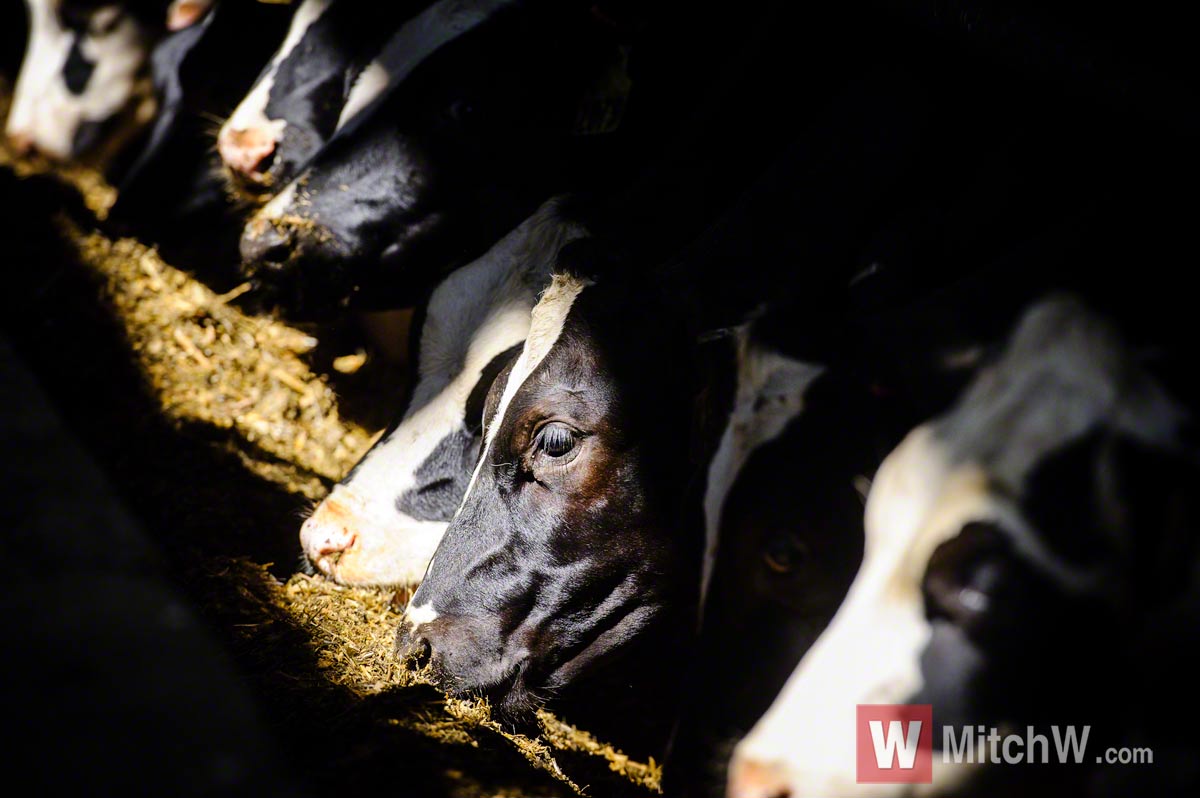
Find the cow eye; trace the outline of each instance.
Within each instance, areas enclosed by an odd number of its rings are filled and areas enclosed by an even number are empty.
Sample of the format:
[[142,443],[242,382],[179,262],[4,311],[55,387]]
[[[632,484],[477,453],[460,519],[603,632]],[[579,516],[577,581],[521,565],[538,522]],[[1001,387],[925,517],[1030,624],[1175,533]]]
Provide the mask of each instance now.
[[551,458],[562,458],[571,453],[576,448],[576,436],[574,430],[562,422],[552,422],[543,426],[537,434],[535,441],[537,449],[542,453]]
[[763,559],[766,565],[775,573],[784,574],[790,573],[796,569],[808,555],[807,545],[793,535],[787,534],[781,534],[770,537],[766,542],[763,552]]
[[931,617],[944,617],[963,627],[974,627],[991,608],[996,594],[1007,569],[1004,541],[999,532],[989,524],[972,523],[965,526],[958,536],[942,544],[931,556],[924,579],[924,591],[927,614]]

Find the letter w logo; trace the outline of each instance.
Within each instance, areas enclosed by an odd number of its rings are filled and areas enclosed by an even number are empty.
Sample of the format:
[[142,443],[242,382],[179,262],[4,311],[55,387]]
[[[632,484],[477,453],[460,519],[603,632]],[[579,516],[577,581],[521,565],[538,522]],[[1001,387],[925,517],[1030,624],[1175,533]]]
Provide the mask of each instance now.
[[857,783],[932,783],[932,705],[858,705],[856,729],[857,763]]

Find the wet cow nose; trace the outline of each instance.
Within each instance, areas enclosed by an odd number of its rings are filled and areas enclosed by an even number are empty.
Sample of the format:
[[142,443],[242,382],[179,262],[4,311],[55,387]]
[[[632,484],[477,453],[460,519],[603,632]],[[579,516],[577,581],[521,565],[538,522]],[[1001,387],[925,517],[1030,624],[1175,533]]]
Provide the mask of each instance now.
[[252,127],[244,129],[225,128],[218,137],[218,150],[223,162],[232,170],[250,179],[260,180],[268,168],[276,146],[274,136],[270,130],[260,127]]
[[310,556],[314,555],[319,558],[343,552],[353,547],[357,540],[357,534],[349,525],[335,521],[334,523],[323,522],[317,514],[305,521],[301,530],[302,542],[306,551]]
[[730,768],[727,794],[727,798],[789,798],[791,791],[783,768],[777,765],[752,759],[735,758]]
[[396,645],[396,653],[404,666],[410,670],[420,670],[428,664],[432,655],[432,646],[426,637],[420,633],[419,627],[409,625],[406,619],[397,636]]
[[240,243],[240,253],[244,261],[251,264],[257,264],[269,268],[285,264],[291,251],[291,238],[287,229],[278,229],[275,224],[267,222],[260,225],[248,225],[243,234]]
[[27,134],[19,132],[8,133],[9,146],[18,157],[29,155],[36,151],[36,146],[32,137]]
[[167,30],[172,31],[178,31],[186,28],[196,23],[205,16],[212,6],[213,0],[173,0],[167,11]]

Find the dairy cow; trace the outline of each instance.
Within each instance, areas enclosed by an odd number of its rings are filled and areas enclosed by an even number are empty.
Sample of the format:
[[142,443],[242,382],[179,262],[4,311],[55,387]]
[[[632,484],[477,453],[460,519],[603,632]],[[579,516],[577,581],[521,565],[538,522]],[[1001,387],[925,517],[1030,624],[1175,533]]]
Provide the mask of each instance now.
[[319,150],[342,124],[374,99],[388,84],[387,68],[375,57],[385,40],[405,18],[416,10],[416,2],[360,3],[353,0],[306,0],[298,5],[284,39],[252,87],[218,131],[217,149],[235,188],[258,192],[285,187],[304,163]]
[[[691,345],[683,324],[649,312],[662,304],[653,296],[631,297],[632,287],[618,279],[594,283],[587,275],[605,267],[602,245],[586,239],[564,247],[552,282],[532,312],[529,333],[519,356],[497,375],[485,402],[483,448],[462,501],[405,613],[397,643],[402,656],[414,662],[429,661],[439,684],[455,694],[484,693],[505,718],[523,723],[548,696],[565,703],[579,697],[580,684],[609,683],[605,707],[624,706],[636,698],[670,701],[671,690],[653,691],[670,684],[671,656],[693,631],[701,537],[683,511],[687,488],[699,471],[690,461]],[[662,751],[652,728],[663,717],[646,710],[652,719],[638,743]]]
[[[705,696],[705,701],[685,707],[666,766],[665,785],[671,794],[707,794],[724,784],[724,766],[732,747],[763,713],[804,652],[837,610],[862,556],[862,504],[868,479],[879,459],[882,403],[856,380],[840,373],[837,367],[784,354],[793,341],[775,339],[762,321],[738,327],[729,334],[725,365],[732,375],[731,396],[716,446],[706,468],[704,487],[705,552],[701,567],[701,617],[697,655],[688,659],[689,692]],[[736,629],[738,656],[730,656],[730,633]],[[743,678],[746,662],[754,663],[754,679]]]
[[27,0],[30,33],[4,132],[17,153],[35,152],[61,161],[87,156],[103,163],[110,161],[153,117],[155,108],[146,63],[152,45],[166,31],[167,7],[165,0],[123,0],[114,3],[97,0]]
[[[173,5],[167,27],[191,23],[171,33],[156,44],[150,55],[150,69],[159,109],[154,122],[130,163],[121,171],[116,202],[110,210],[105,225],[115,235],[134,235],[156,246],[174,264],[191,269],[221,292],[236,284],[237,238],[242,220],[228,194],[213,147],[213,121],[243,96],[274,49],[276,34],[281,37],[289,19],[286,8],[274,4],[226,2],[207,9],[203,4],[180,2]],[[219,71],[221,80],[212,80]]]
[[[417,661],[428,658],[444,687],[455,692],[483,691],[503,713],[520,719],[549,694],[559,701],[586,694],[588,683],[624,678],[621,695],[670,701],[679,682],[682,654],[694,640],[702,579],[707,583],[713,560],[705,567],[700,490],[713,449],[712,425],[695,423],[709,379],[697,341],[697,320],[721,314],[744,317],[766,291],[782,294],[807,288],[815,300],[838,281],[830,253],[843,251],[863,213],[906,166],[913,127],[907,112],[890,127],[859,124],[863,116],[889,115],[910,87],[902,81],[868,88],[856,82],[811,132],[793,144],[698,243],[663,270],[639,274],[633,260],[597,239],[564,248],[562,270],[533,313],[529,336],[519,358],[492,385],[483,452],[458,514],[453,518],[403,621],[397,646]],[[730,271],[716,253],[753,239],[753,255]],[[777,263],[822,263],[822,268],[778,269]],[[764,222],[759,210],[774,209]]]
[[[1024,315],[999,359],[984,367],[953,409],[912,431],[881,465],[871,488],[865,514],[865,558],[844,603],[765,716],[737,749],[729,783],[730,796],[905,795],[907,784],[856,784],[856,704],[930,704],[933,709],[933,793],[970,790],[1029,777],[1029,768],[945,763],[947,729],[958,746],[962,728],[1026,729],[1050,735],[1049,724],[1091,726],[1092,746],[1145,738],[1162,712],[1156,690],[1196,660],[1159,619],[1195,617],[1197,536],[1194,496],[1200,478],[1188,407],[1165,388],[1150,352],[1134,348],[1110,322],[1071,296],[1043,300]],[[1119,773],[1093,766],[1094,753],[1078,765],[1034,772],[1039,780],[1076,795],[1122,779]],[[1156,770],[1137,777],[1165,794],[1180,788],[1181,771]],[[1118,695],[1108,688],[1120,677],[1149,691]],[[1142,652],[1168,657],[1168,664],[1144,659]]]
[[518,352],[528,332],[530,313],[549,276],[554,258],[564,244],[584,234],[584,227],[571,219],[562,199],[551,200],[476,261],[453,272],[431,294],[420,321],[415,387],[402,417],[303,523],[300,538],[307,562],[329,578],[344,584],[415,585],[420,579],[449,522],[460,503],[478,457],[484,399],[496,375]]
[[[614,50],[608,28],[575,5],[530,0],[440,0],[406,22],[388,42],[379,58],[387,75],[387,90],[338,132],[302,171],[247,222],[240,247],[247,266],[266,292],[294,312],[329,310],[357,295],[361,307],[393,307],[512,228],[562,183],[563,149],[571,131],[582,94]],[[408,278],[381,283],[404,268]]]

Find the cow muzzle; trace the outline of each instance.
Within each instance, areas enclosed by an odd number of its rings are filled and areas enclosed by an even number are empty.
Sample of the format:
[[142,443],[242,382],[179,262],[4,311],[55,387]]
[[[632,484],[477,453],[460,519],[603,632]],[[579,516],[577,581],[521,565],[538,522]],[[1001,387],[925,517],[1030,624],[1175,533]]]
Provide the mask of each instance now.
[[[438,615],[429,605],[415,605],[407,610],[397,636],[396,651],[406,668],[413,670],[428,669],[428,673],[439,688],[452,695],[486,695],[496,707],[511,708],[521,703],[514,700],[514,694],[522,694],[520,680],[529,657],[528,652],[503,637],[495,626],[484,619],[467,616]],[[519,713],[509,712],[510,717]]]
[[255,126],[243,129],[223,128],[218,137],[218,151],[223,163],[240,179],[261,187],[267,186],[269,182],[268,172],[277,146],[274,131],[264,127]]

